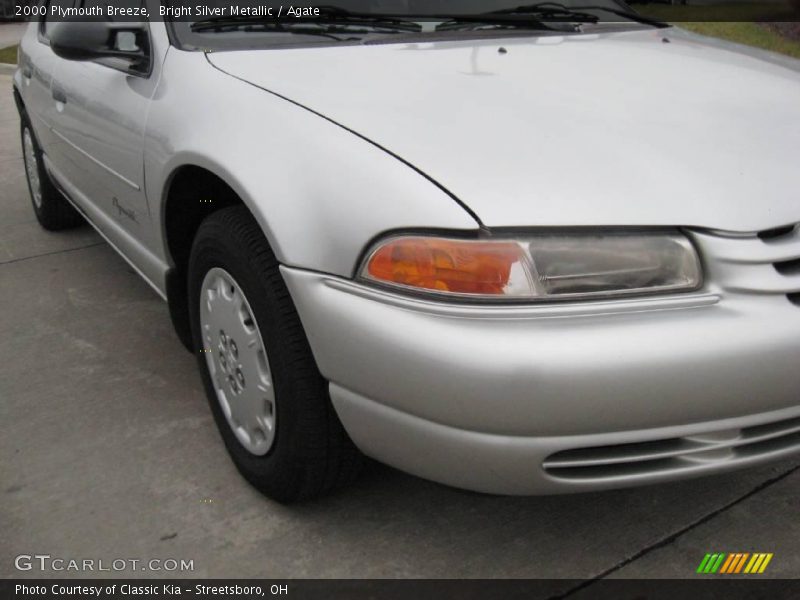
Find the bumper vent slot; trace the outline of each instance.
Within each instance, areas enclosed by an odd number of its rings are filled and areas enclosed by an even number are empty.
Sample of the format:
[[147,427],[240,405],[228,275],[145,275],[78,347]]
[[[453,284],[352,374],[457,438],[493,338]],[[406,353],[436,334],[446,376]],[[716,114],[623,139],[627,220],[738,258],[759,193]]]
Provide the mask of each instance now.
[[544,470],[551,476],[562,480],[579,481],[600,481],[668,472],[675,473],[726,464],[733,464],[763,457],[800,451],[800,417],[775,423],[742,429],[711,432],[685,437],[616,445],[575,449],[559,452],[549,456],[543,463]]

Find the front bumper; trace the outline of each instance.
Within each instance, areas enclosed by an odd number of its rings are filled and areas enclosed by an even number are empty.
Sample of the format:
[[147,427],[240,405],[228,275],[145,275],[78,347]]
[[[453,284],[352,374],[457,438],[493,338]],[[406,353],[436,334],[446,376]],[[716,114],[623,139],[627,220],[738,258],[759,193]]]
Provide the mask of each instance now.
[[727,470],[800,451],[800,308],[783,294],[731,293],[712,284],[698,294],[578,304],[516,307],[468,307],[408,298],[321,274],[283,267],[283,274],[296,304],[321,371],[330,382],[331,398],[348,433],[366,454],[408,472],[459,487],[498,494],[557,493],[633,485]]

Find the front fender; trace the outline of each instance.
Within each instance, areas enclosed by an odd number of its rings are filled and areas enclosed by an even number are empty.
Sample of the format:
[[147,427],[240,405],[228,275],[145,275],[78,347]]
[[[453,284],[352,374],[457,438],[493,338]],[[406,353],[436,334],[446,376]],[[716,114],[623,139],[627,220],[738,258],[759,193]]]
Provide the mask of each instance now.
[[[279,261],[285,265],[351,277],[364,248],[381,232],[407,228],[438,228],[454,230],[476,230],[479,224],[446,192],[396,157],[347,130],[295,104],[217,70],[198,52],[172,51],[165,62],[162,83],[153,100],[145,136],[145,165],[148,197],[160,207],[152,212],[163,232],[163,208],[173,172],[187,164],[205,168],[224,180],[240,197],[259,222]],[[162,236],[162,251],[169,256]]]

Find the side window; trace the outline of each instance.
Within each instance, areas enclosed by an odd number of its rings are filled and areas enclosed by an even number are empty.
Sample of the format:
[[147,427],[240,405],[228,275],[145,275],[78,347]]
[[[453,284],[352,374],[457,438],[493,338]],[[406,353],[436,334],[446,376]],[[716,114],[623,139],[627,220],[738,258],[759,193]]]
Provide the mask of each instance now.
[[[115,46],[117,50],[126,51],[136,51],[141,49],[142,40],[139,40],[135,34],[131,32],[119,32],[115,38]],[[79,0],[79,6],[88,9],[96,7],[104,11],[109,4],[109,0]],[[115,7],[123,9],[128,8],[142,8],[144,5],[144,0],[115,0],[113,3]],[[112,17],[107,20],[114,22],[121,22],[126,19],[116,18]]]
[[49,32],[53,24],[58,21],[57,13],[53,15],[53,8],[74,8],[75,4],[75,0],[49,0],[44,4],[47,8],[47,14],[43,18],[41,29],[42,38],[49,40]]
[[117,50],[130,52],[139,50],[141,49],[135,33],[127,31],[117,33],[115,40],[115,46]]

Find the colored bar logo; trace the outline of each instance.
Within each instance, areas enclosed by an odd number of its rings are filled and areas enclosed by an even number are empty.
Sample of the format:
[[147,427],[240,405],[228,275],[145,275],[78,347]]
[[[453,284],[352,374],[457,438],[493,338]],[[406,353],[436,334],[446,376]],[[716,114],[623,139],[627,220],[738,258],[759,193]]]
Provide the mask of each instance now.
[[773,557],[773,553],[707,553],[701,562],[696,572],[702,574],[763,574]]

